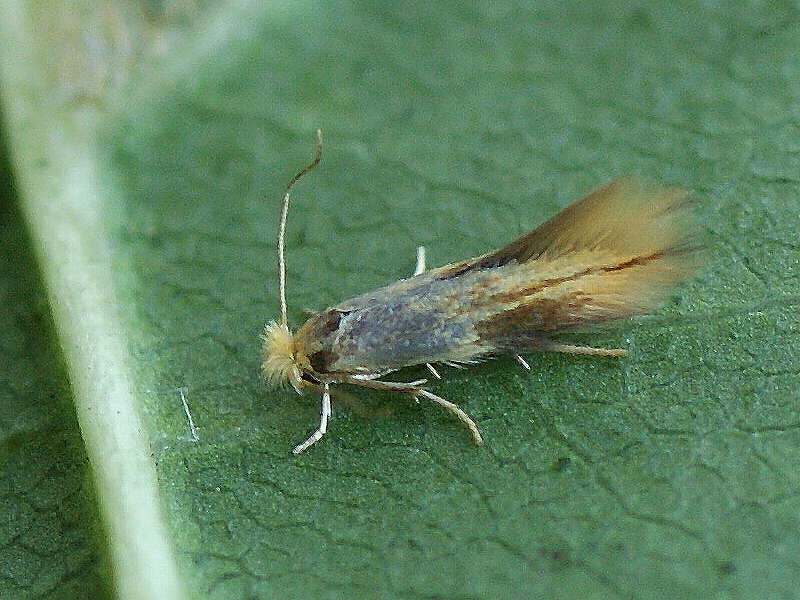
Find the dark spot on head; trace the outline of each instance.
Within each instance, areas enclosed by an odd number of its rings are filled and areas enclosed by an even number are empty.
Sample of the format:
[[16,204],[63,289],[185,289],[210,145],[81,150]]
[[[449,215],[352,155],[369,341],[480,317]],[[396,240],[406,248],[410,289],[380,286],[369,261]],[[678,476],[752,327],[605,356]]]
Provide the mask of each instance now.
[[331,333],[339,329],[341,318],[346,314],[339,311],[331,310],[333,311],[328,311],[318,316],[319,321],[318,330],[323,334]]
[[324,346],[330,343],[327,339],[338,331],[342,318],[350,313],[333,310],[326,310],[325,312],[319,313],[304,324],[299,333],[307,341],[306,345],[309,351],[320,345]]
[[308,356],[309,362],[316,373],[325,373],[330,371],[330,367],[332,364],[338,357],[332,352],[328,350],[320,350]]

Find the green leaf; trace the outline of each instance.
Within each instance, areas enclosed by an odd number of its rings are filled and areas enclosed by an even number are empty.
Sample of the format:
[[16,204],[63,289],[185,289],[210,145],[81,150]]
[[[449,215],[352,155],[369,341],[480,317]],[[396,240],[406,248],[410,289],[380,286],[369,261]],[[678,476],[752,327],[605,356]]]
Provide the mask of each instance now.
[[0,160],[0,328],[0,353],[2,365],[0,369],[0,514],[0,598],[108,598],[104,543],[85,453],[72,406],[72,397],[45,298],[23,225],[14,208],[15,199],[6,160]]
[[[356,3],[173,7],[156,3],[63,9],[11,1],[0,34],[19,56],[3,53],[3,100],[23,211],[31,231],[74,392],[76,412],[95,479],[117,594],[124,598],[421,598],[555,597],[560,598],[723,598],[792,597],[800,580],[798,518],[800,439],[797,215],[800,190],[800,29],[796,7],[622,2],[583,4]],[[695,188],[709,245],[707,268],[658,314],[564,339],[629,348],[623,361],[543,354],[528,356],[532,373],[506,358],[446,374],[431,389],[465,408],[480,425],[487,445],[476,449],[459,423],[433,405],[337,386],[329,435],[299,458],[288,451],[317,425],[319,398],[268,389],[258,377],[260,328],[278,313],[274,238],[283,186],[312,157],[315,127],[326,135],[323,163],[296,186],[287,234],[289,317],[296,328],[305,308],[319,309],[411,273],[417,245],[426,246],[431,267],[481,253],[525,232],[600,183],[627,173]],[[193,441],[177,390],[184,389],[200,438]],[[410,369],[396,380],[423,378],[424,369]],[[52,390],[54,377],[42,377],[37,386]]]

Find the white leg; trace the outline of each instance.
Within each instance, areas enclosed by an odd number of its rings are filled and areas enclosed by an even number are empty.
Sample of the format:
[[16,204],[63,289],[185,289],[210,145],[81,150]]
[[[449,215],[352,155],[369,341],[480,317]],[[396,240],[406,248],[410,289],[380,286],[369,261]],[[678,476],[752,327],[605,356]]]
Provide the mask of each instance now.
[[432,364],[426,362],[426,366],[433,376],[437,379],[441,379],[441,376],[433,366]]
[[459,406],[440,397],[426,390],[422,389],[415,393],[424,397],[443,407],[455,415],[467,426],[471,433],[475,444],[479,446],[483,444],[483,440],[479,431],[475,423]]
[[329,383],[325,382],[323,386],[322,404],[320,421],[318,429],[304,442],[293,449],[292,452],[296,455],[304,451],[323,437],[326,432],[327,428],[328,419],[331,413],[331,405],[330,398]]
[[537,346],[537,349],[544,351],[550,351],[574,354],[580,354],[600,356],[621,357],[626,356],[627,352],[625,349],[611,349],[572,345],[553,341],[546,339],[542,339]]
[[427,380],[419,380],[409,383],[391,382],[387,382],[376,380],[363,380],[349,377],[343,381],[355,385],[379,390],[403,392],[408,394],[417,399],[421,396],[426,398],[443,407],[458,417],[469,429],[476,445],[482,445],[483,441],[479,431],[474,421],[459,407],[455,404],[444,399],[428,391],[420,388]]
[[527,362],[521,355],[516,355],[516,359],[526,370],[530,371],[531,369],[530,365]]
[[461,364],[449,361],[444,361],[443,365],[444,364],[452,368],[463,370],[467,368]]
[[417,261],[415,269],[412,275],[413,276],[419,275],[425,271],[425,250],[424,246],[419,246],[417,249]]

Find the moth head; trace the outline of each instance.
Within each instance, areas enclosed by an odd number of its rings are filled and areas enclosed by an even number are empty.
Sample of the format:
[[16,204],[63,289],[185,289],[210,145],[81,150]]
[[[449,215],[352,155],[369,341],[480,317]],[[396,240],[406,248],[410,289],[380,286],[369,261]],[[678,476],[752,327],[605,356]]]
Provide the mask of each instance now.
[[285,294],[285,272],[284,241],[286,221],[289,206],[290,192],[294,184],[304,175],[316,167],[322,156],[322,137],[321,130],[317,129],[316,134],[315,158],[309,164],[292,178],[287,186],[283,201],[278,231],[277,253],[278,259],[278,284],[281,312],[280,323],[273,321],[267,324],[262,338],[264,343],[264,357],[261,368],[268,382],[273,385],[279,386],[288,383],[299,393],[303,373],[311,370],[310,362],[298,343],[297,338],[289,329],[287,323],[287,312]]
[[264,343],[264,356],[261,366],[262,371],[269,384],[278,387],[290,384],[298,393],[302,393],[300,386],[303,372],[309,368],[309,361],[303,352],[299,350],[295,337],[286,325],[272,321],[267,324],[262,338]]

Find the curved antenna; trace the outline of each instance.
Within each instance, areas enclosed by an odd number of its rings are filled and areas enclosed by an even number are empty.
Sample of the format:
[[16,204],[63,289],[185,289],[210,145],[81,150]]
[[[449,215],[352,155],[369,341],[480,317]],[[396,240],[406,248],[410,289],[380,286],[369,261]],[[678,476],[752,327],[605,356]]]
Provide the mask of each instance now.
[[277,249],[278,256],[279,274],[278,280],[281,310],[281,325],[287,326],[287,314],[285,294],[285,277],[284,240],[286,222],[290,197],[290,192],[294,184],[304,175],[316,167],[320,161],[322,156],[322,134],[321,129],[316,129],[316,147],[314,160],[294,176],[287,186],[284,198],[278,232]]

